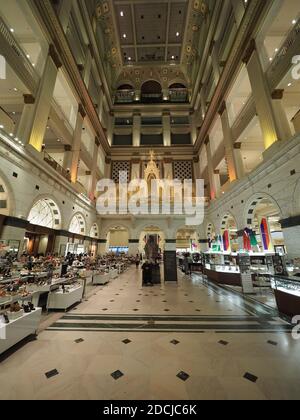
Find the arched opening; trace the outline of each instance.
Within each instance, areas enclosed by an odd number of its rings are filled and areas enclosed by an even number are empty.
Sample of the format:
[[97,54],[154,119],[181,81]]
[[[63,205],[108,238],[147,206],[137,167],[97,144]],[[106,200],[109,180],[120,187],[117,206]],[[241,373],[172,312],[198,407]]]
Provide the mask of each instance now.
[[251,203],[247,213],[247,225],[250,232],[250,245],[247,241],[247,236],[244,240],[244,248],[257,252],[257,251],[266,253],[269,252],[276,252],[280,254],[285,254],[286,252],[281,224],[279,222],[281,218],[280,209],[272,199],[268,197],[258,197],[251,202]]
[[97,224],[95,223],[94,223],[91,228],[90,233],[90,237],[93,238],[99,238],[99,229]]
[[133,86],[129,84],[124,84],[120,85],[117,89],[119,91],[133,90]]
[[223,251],[228,252],[238,252],[239,248],[238,239],[238,235],[237,231],[238,231],[236,222],[234,218],[231,214],[226,214],[223,218],[221,225],[222,242],[223,246]]
[[115,103],[132,103],[134,100],[134,88],[131,84],[127,83],[122,83],[124,84],[119,85],[115,92]]
[[36,202],[33,206],[29,213],[28,220],[31,224],[46,227],[52,229],[59,229],[61,226],[61,218],[60,211],[56,203],[50,198],[43,198]]
[[170,85],[169,88],[170,89],[186,89],[186,86],[184,84],[180,83],[174,83]]
[[176,242],[176,251],[179,253],[194,253],[199,251],[199,238],[197,233],[194,229],[186,228],[182,228],[177,231]]
[[162,101],[162,89],[161,85],[157,81],[151,80],[144,83],[141,88],[141,98],[142,102],[147,103],[158,103]]
[[170,102],[187,102],[188,98],[188,90],[186,86],[182,83],[174,83],[169,86],[169,96]]
[[118,255],[124,253],[128,254],[129,246],[129,232],[127,228],[122,226],[117,226],[110,228],[107,234],[107,252],[114,253]]
[[76,234],[85,235],[86,233],[86,223],[84,218],[80,213],[76,213],[71,220],[70,224],[69,229],[70,232]]
[[0,176],[0,213],[3,215],[8,216],[10,213],[10,200],[8,190],[3,179]]
[[165,235],[163,231],[157,226],[147,226],[141,231],[139,241],[139,252],[143,255],[143,259],[147,257],[147,253],[146,246],[149,241],[155,244],[156,250],[154,250],[155,253],[158,252],[158,258],[161,259],[165,248]]
[[55,234],[50,230],[54,229],[60,229],[61,225],[61,216],[59,208],[53,199],[49,198],[42,198],[34,204],[29,213],[28,220],[31,225],[40,226],[44,228],[48,228],[49,230],[45,229],[41,232],[35,228],[29,228],[25,235],[23,248],[23,252],[30,254],[36,255],[40,254],[44,255],[53,252],[55,241]]

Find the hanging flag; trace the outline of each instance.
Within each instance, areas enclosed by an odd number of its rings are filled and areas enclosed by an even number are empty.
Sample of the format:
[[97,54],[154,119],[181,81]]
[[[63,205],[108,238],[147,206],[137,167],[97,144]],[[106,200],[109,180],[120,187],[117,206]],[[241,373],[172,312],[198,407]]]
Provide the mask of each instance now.
[[269,251],[271,248],[271,242],[269,232],[268,223],[266,218],[262,218],[261,220],[260,227],[261,234],[263,246],[263,248],[265,251]]
[[243,234],[243,244],[244,250],[249,251],[253,250],[252,249],[251,246],[250,235],[249,233],[250,229],[246,228],[245,227]]
[[230,251],[230,241],[229,234],[228,230],[225,230],[223,234],[223,247],[224,251]]

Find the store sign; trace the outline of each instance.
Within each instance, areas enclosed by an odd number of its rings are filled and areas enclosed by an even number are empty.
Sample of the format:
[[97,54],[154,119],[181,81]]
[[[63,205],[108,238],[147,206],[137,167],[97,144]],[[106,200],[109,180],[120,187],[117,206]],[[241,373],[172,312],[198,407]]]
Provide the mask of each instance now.
[[5,80],[6,78],[6,60],[4,56],[0,55],[0,80]]

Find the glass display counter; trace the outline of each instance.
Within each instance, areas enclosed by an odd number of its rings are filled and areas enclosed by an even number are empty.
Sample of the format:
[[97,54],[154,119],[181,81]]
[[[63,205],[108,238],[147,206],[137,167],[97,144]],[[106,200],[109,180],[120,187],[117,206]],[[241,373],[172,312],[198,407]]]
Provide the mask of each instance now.
[[277,305],[279,312],[288,316],[293,317],[300,314],[300,279],[293,277],[275,276],[271,276],[271,285],[274,291],[275,296]]

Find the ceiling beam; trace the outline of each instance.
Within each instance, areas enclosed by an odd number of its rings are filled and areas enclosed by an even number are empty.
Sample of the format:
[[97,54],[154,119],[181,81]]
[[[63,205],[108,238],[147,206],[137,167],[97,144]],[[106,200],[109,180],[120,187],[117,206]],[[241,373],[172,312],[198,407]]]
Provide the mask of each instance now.
[[[155,47],[165,48],[166,44],[160,44],[154,43],[152,44],[137,44],[136,47],[139,48],[157,48]],[[121,47],[122,49],[127,48],[135,48],[135,45],[133,44],[125,44],[121,45]],[[171,43],[167,45],[170,47],[181,47],[182,44],[180,43]]]
[[170,25],[171,9],[171,4],[170,0],[168,2],[167,23],[166,28],[166,34],[165,41],[166,39],[165,48],[165,61],[167,61],[168,57],[168,52],[169,34]]
[[135,57],[135,61],[138,62],[138,57],[137,40],[136,24],[135,15],[134,5],[135,4],[131,3],[131,9],[132,21],[133,33],[134,41]]

